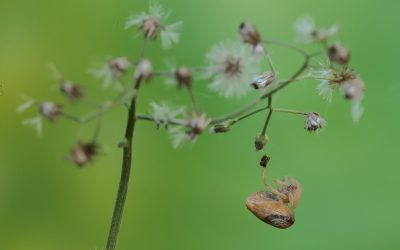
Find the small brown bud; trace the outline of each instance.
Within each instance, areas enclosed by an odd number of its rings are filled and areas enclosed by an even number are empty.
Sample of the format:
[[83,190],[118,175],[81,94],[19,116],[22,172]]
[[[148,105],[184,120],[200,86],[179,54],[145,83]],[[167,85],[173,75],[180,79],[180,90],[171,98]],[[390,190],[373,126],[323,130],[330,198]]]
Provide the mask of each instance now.
[[267,135],[263,135],[259,134],[260,135],[257,135],[254,142],[256,150],[258,151],[262,150],[267,143],[268,143],[269,139]]
[[86,143],[78,142],[75,147],[71,149],[70,153],[69,158],[74,164],[80,167],[81,167],[91,162],[98,152],[98,148],[99,146],[95,143],[94,142]]
[[221,123],[215,124],[215,125],[211,127],[210,132],[213,133],[222,133],[229,132],[231,128],[231,126],[238,120],[228,120],[226,121]]
[[266,155],[263,155],[260,161],[260,166],[266,168],[268,163],[269,163],[270,159],[270,157]]
[[337,43],[328,48],[328,52],[330,60],[339,64],[344,65],[348,64],[348,63],[350,59],[350,54],[348,50],[339,43]]
[[40,104],[39,108],[39,112],[44,116],[51,122],[54,122],[62,113],[62,105],[58,105],[52,102],[47,101]]
[[250,44],[254,47],[258,46],[261,42],[261,38],[260,34],[254,25],[250,23],[246,22],[242,22],[239,27],[239,33],[245,43],[249,43]]
[[271,72],[266,72],[256,77],[251,84],[254,89],[259,89],[264,88],[268,86],[275,81],[275,75]]
[[83,96],[83,93],[81,87],[71,82],[66,80],[62,80],[61,83],[61,91],[64,95],[68,97],[70,101],[75,101],[79,99]]
[[189,89],[193,88],[192,87],[192,73],[190,69],[184,66],[182,66],[177,69],[175,73],[175,77],[178,83],[178,88],[182,88],[183,86]]

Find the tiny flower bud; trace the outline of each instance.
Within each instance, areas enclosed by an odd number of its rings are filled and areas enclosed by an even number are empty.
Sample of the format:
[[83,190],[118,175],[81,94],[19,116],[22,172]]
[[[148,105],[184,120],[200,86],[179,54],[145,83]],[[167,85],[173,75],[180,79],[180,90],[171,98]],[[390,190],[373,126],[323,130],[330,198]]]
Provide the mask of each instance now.
[[178,83],[178,88],[180,88],[184,86],[191,90],[192,86],[192,73],[190,69],[184,66],[182,66],[177,69],[175,73],[175,77]]
[[314,112],[309,112],[306,117],[305,125],[305,129],[309,131],[309,132],[313,132],[321,128],[325,125],[326,122],[318,113]]
[[267,143],[268,143],[269,139],[267,135],[258,134],[254,142],[256,150],[258,151],[262,150]]
[[231,126],[237,121],[235,120],[228,120],[222,123],[216,124],[215,125],[211,127],[210,132],[213,133],[222,133],[229,132],[231,128]]
[[342,82],[340,88],[342,92],[343,92],[346,99],[352,101],[361,100],[364,94],[365,90],[365,85],[363,81],[359,79],[353,79],[349,80]]
[[260,161],[260,166],[264,168],[266,168],[268,163],[270,159],[270,157],[266,155],[263,155]]
[[50,122],[54,122],[62,113],[62,106],[60,105],[58,105],[52,102],[44,102],[40,104],[39,108],[39,112],[49,120]]
[[71,100],[69,101],[75,101],[79,99],[83,96],[83,93],[81,87],[70,82],[71,81],[62,80],[61,83],[61,92]]
[[254,89],[259,89],[264,88],[268,86],[273,82],[275,81],[275,75],[271,72],[266,72],[254,78],[253,82],[251,84]]
[[152,65],[150,61],[146,59],[141,59],[136,68],[136,70],[134,74],[135,79],[137,79],[140,77],[142,77],[147,81],[151,79],[153,71]]
[[211,120],[205,113],[201,113],[193,112],[188,124],[189,131],[187,131],[187,133],[190,137],[192,139],[196,138],[198,134],[199,136],[207,127],[210,124]]
[[260,45],[261,39],[260,33],[258,31],[255,26],[250,23],[246,22],[242,22],[239,27],[239,33],[245,43],[249,43],[249,44],[253,45],[253,47]]
[[80,167],[81,167],[91,162],[98,152],[98,148],[99,146],[95,143],[94,142],[86,143],[78,142],[74,148],[70,151],[69,159],[75,164]]
[[346,65],[349,62],[350,58],[350,54],[348,50],[339,43],[337,43],[328,48],[328,52],[330,60],[337,63],[342,65]]

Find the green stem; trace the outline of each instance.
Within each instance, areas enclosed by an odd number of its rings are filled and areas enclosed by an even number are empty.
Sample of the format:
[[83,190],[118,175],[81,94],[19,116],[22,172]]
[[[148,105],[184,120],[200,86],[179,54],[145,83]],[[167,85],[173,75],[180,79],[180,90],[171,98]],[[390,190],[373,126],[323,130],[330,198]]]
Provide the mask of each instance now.
[[263,137],[266,133],[270,120],[272,116],[272,114],[274,110],[272,107],[272,98],[270,95],[268,98],[268,104],[269,112],[264,125],[262,130],[261,134]]
[[217,124],[226,120],[235,118],[245,113],[250,110],[261,102],[262,100],[263,99],[259,98],[257,99],[251,103],[239,110],[230,114],[213,119],[211,123],[209,124],[213,125]]
[[130,177],[132,157],[132,144],[134,131],[136,120],[136,111],[137,93],[139,89],[142,78],[143,77],[139,77],[135,80],[135,84],[134,88],[136,93],[131,100],[131,101],[128,113],[127,122],[125,133],[125,138],[126,144],[123,150],[123,157],[122,168],[117,197],[114,208],[113,213],[111,224],[109,231],[107,244],[106,249],[109,250],[114,250],[116,246],[121,222],[123,213],[124,206],[127,194]]
[[288,109],[278,108],[274,108],[274,111],[277,112],[289,113],[293,114],[306,115],[308,114],[306,112],[302,112],[294,110]]

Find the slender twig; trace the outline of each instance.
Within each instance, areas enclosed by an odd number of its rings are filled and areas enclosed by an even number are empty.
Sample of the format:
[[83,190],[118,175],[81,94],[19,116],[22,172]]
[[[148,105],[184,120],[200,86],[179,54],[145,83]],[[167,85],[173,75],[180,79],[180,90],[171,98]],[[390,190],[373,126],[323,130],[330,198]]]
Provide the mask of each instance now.
[[269,96],[268,99],[268,104],[269,112],[268,114],[261,133],[262,136],[266,135],[266,132],[271,118],[274,110],[272,107],[272,96]]
[[306,57],[308,56],[308,53],[304,50],[296,46],[289,43],[283,42],[284,41],[280,41],[268,39],[267,40],[263,40],[263,43],[266,44],[273,44],[289,48],[295,51],[296,51]]
[[272,109],[275,111],[273,112],[280,112],[287,113],[296,114],[303,115],[307,115],[307,113],[305,112],[298,111],[289,109],[277,108]]
[[257,99],[246,106],[237,111],[230,114],[226,115],[216,118],[213,119],[210,124],[213,125],[217,124],[226,120],[232,119],[237,117],[245,113],[250,110],[261,102],[262,100],[263,99],[259,98]]
[[269,52],[266,47],[265,45],[264,47],[264,52],[266,56],[269,66],[273,74],[276,75],[276,70],[273,63],[272,59]]
[[123,94],[119,94],[117,97],[110,101],[108,101],[98,106],[96,110],[89,113],[83,116],[79,116],[71,114],[64,112],[62,113],[62,117],[69,120],[79,123],[85,123],[89,122],[94,119],[97,118],[102,115],[113,107],[129,95],[131,94],[124,93]]
[[161,124],[168,125],[172,125],[183,126],[186,124],[182,121],[176,120],[163,120],[159,121],[155,120],[153,116],[144,114],[140,114],[136,115],[136,120],[140,120],[147,121],[155,122]]

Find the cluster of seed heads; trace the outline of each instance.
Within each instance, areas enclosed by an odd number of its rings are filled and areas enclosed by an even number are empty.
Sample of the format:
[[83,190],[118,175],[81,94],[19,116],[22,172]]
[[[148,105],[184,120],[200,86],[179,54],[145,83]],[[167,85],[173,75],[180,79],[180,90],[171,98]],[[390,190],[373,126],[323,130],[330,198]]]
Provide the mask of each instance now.
[[[110,58],[91,71],[94,77],[102,81],[105,88],[114,86],[118,96],[112,100],[96,105],[94,111],[83,117],[70,114],[64,111],[63,105],[50,101],[39,101],[29,98],[17,110],[22,111],[32,106],[37,106],[37,116],[24,121],[25,125],[33,126],[40,133],[42,126],[42,118],[46,118],[53,124],[60,118],[70,119],[81,124],[96,120],[100,122],[101,115],[115,106],[126,106],[131,111],[136,99],[141,81],[151,82],[164,76],[167,85],[173,85],[180,89],[184,89],[190,95],[191,107],[174,107],[167,103],[150,103],[150,112],[138,114],[134,111],[128,119],[153,121],[158,128],[162,126],[166,128],[172,139],[173,146],[178,147],[187,142],[193,142],[209,128],[212,133],[228,133],[242,120],[262,112],[268,110],[263,128],[260,133],[255,133],[254,148],[263,154],[259,164],[263,170],[264,178],[270,158],[265,153],[269,141],[268,128],[272,114],[281,112],[303,116],[305,120],[304,129],[310,132],[318,131],[327,124],[318,112],[301,112],[296,110],[276,108],[272,98],[274,93],[281,90],[293,81],[319,81],[317,89],[319,95],[330,100],[335,90],[339,90],[347,101],[352,103],[352,112],[354,120],[359,120],[363,110],[361,104],[365,90],[365,85],[356,72],[348,66],[351,58],[349,50],[338,42],[330,43],[338,30],[337,26],[326,28],[317,28],[311,18],[305,17],[296,22],[295,26],[300,42],[323,44],[324,51],[310,53],[291,44],[264,39],[256,26],[248,22],[242,22],[239,26],[240,41],[228,41],[215,44],[206,56],[209,64],[201,68],[202,77],[193,77],[199,70],[186,65],[174,66],[169,70],[159,71],[155,70],[150,59],[144,57],[144,46],[139,58],[131,59],[125,56]],[[262,221],[278,228],[288,228],[295,222],[294,213],[302,192],[300,184],[295,178],[284,178],[280,180],[274,180],[275,188],[265,183],[266,189],[250,195],[246,203],[249,210]],[[161,38],[163,47],[167,48],[179,41],[180,22],[169,24],[167,20],[168,15],[158,3],[151,3],[149,11],[128,18],[126,28],[135,27],[143,36],[146,43]],[[259,95],[254,103],[238,111],[219,118],[213,118],[200,108],[195,100],[196,80],[208,81],[210,90],[221,96],[232,99],[241,97],[252,92]],[[279,79],[269,49],[269,44],[275,44],[298,52],[307,59],[301,69],[289,79]],[[78,167],[86,166],[94,160],[99,153],[100,145],[96,138],[91,140],[80,138],[70,150],[68,159]],[[53,68],[57,81],[60,85],[60,92],[73,104],[85,101],[88,95],[82,85],[66,79]],[[318,56],[327,62],[317,66],[309,62]],[[123,138],[118,145],[124,149],[130,146],[127,138]],[[127,74],[134,82],[125,83]],[[261,104],[265,105],[256,111],[255,107]],[[268,67],[260,67],[264,61]]]

